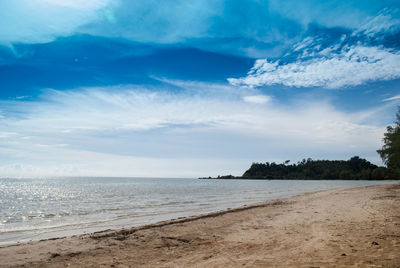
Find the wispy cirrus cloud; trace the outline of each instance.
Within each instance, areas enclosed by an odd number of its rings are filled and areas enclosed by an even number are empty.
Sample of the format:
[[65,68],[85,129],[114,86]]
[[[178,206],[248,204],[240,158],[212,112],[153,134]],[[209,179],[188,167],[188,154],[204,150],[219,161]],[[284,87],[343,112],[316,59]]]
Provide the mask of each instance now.
[[400,100],[400,95],[395,95],[395,96],[383,99],[382,101],[387,102],[387,101],[391,101]]
[[370,37],[375,37],[380,34],[384,35],[398,32],[400,28],[400,18],[399,20],[400,9],[396,8],[394,9],[384,8],[375,16],[370,17],[366,22],[353,33],[353,35],[362,34],[366,35]]
[[[67,91],[48,90],[42,98],[34,101],[20,100],[0,102],[2,113],[0,132],[1,159],[0,174],[13,176],[27,176],[31,174],[62,175],[87,175],[152,176],[201,176],[231,172],[238,175],[253,161],[275,161],[308,157],[325,158],[348,158],[355,152],[376,162],[378,158],[375,151],[379,147],[385,127],[371,123],[380,112],[369,110],[346,113],[335,108],[326,100],[303,100],[286,105],[279,104],[255,89],[237,88],[227,85],[174,81],[168,81],[180,90],[173,91],[155,90],[134,86],[78,89]],[[57,168],[65,173],[55,174]],[[172,169],[167,167],[180,167]]]
[[[0,44],[27,43],[40,43],[52,41],[58,37],[64,37],[76,34],[86,34],[114,38],[121,38],[137,42],[157,44],[174,44],[178,43],[207,50],[238,54],[253,57],[277,56],[285,49],[304,36],[310,24],[314,23],[327,27],[339,27],[354,29],[366,18],[389,6],[393,9],[400,8],[399,2],[394,0],[380,1],[364,1],[361,6],[356,2],[341,1],[325,2],[310,0],[299,1],[253,0],[194,0],[190,2],[181,0],[170,0],[166,2],[133,0],[120,0],[116,1],[102,0],[85,1],[81,0],[13,0],[15,1],[0,1],[0,24],[8,26],[0,28]],[[392,28],[400,15],[383,13],[374,21],[374,27],[368,27],[369,31]]]
[[300,59],[294,62],[288,63],[282,63],[278,60],[274,61],[268,61],[267,59],[257,60],[255,64],[246,77],[237,79],[233,78],[227,80],[233,85],[243,85],[252,87],[261,86],[266,86],[279,84],[287,86],[302,87],[318,87],[337,88],[361,85],[367,82],[379,80],[388,80],[395,79],[400,77],[400,52],[378,47],[354,46],[346,46],[337,52],[328,51],[335,47],[330,47],[325,50],[317,52],[309,59]]
[[329,36],[329,32],[307,37],[296,45],[285,55],[276,59],[258,59],[245,77],[227,79],[232,84],[253,87],[261,86],[280,85],[292,87],[314,87],[339,88],[356,86],[375,81],[382,81],[400,78],[400,51],[396,44],[392,45],[384,39],[388,37],[395,38],[400,32],[397,19],[393,18],[387,9],[370,19],[364,24],[350,34],[344,31],[341,35]]

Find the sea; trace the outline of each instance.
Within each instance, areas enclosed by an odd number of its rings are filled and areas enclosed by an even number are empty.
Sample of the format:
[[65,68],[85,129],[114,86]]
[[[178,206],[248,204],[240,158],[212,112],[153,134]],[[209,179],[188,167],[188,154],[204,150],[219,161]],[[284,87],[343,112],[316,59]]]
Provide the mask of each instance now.
[[75,235],[110,229],[117,229],[153,223],[165,220],[217,211],[270,200],[289,197],[303,193],[343,187],[394,183],[389,181],[351,181],[345,180],[325,181],[321,180],[311,181],[289,180],[224,180],[164,178],[48,178],[36,179],[6,178],[0,179],[0,246],[52,238]]

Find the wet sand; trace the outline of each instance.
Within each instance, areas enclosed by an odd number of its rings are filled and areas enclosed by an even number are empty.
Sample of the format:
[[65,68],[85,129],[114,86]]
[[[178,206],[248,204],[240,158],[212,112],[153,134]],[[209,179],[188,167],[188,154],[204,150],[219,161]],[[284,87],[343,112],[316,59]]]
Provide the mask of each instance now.
[[20,266],[29,267],[344,267],[348,266],[371,267],[400,267],[400,184],[395,184],[337,189],[306,194],[290,198],[263,203],[250,206],[127,229],[42,241],[0,248],[0,267]]

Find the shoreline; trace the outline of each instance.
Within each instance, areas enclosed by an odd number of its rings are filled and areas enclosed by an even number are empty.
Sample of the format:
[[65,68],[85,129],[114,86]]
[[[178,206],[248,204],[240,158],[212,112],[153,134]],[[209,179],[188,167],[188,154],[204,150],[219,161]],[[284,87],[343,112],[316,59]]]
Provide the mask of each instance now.
[[[392,205],[391,214],[381,219],[387,228],[387,222],[391,221],[398,230],[394,237],[393,248],[386,248],[392,252],[400,252],[400,184],[381,185],[350,187],[344,187],[301,194],[296,196],[243,206],[231,209],[168,220],[146,225],[114,230],[106,230],[93,233],[73,236],[47,239],[20,244],[7,245],[0,247],[0,257],[3,261],[0,267],[6,267],[16,265],[27,265],[35,267],[50,266],[64,267],[68,264],[74,266],[120,265],[129,264],[142,267],[159,266],[188,266],[192,265],[190,257],[184,257],[183,251],[195,251],[196,266],[203,267],[216,265],[235,264],[232,260],[236,255],[226,256],[229,252],[224,251],[226,244],[236,244],[244,248],[240,253],[261,247],[273,238],[276,244],[280,244],[286,240],[288,248],[295,240],[290,234],[297,236],[299,232],[294,231],[285,233],[279,226],[296,229],[300,227],[293,226],[285,219],[288,217],[295,222],[304,219],[304,215],[308,215],[307,220],[311,220],[317,216],[331,217],[316,211],[339,206],[336,210],[345,209],[350,203],[362,200],[364,204],[353,212],[359,213],[370,210],[371,214],[363,214],[364,218],[373,215],[380,215],[364,205],[375,200],[384,200]],[[221,259],[217,254],[210,254],[205,245],[216,247],[225,257]],[[266,230],[267,241],[261,240],[256,243],[250,241],[261,239],[255,235],[260,230]],[[385,261],[389,263],[393,260],[396,265],[400,264],[400,256],[395,256]],[[328,221],[333,226],[347,221],[341,218],[338,222],[333,218]],[[149,256],[138,262],[132,257],[136,256]],[[315,202],[333,199],[338,202],[326,202],[322,205]],[[274,227],[280,229],[280,233],[274,234],[270,232]],[[348,197],[346,192],[354,192],[357,197]],[[256,266],[262,266],[267,263],[262,261],[258,264],[252,263]],[[260,214],[266,220],[266,224],[259,220]],[[310,237],[303,237],[300,241],[310,241]],[[362,217],[358,221],[369,225]],[[292,266],[287,263],[281,265],[275,263],[276,266]],[[288,250],[284,247],[280,257]],[[161,256],[160,262],[154,262]],[[171,248],[176,254],[171,255]],[[316,247],[309,248],[315,252]],[[246,222],[252,224],[246,227]],[[312,258],[309,263],[315,263]],[[377,226],[376,221],[372,227]],[[385,205],[381,209],[386,210]],[[298,226],[304,226],[304,222]],[[236,231],[227,230],[231,228]]]
[[[108,237],[114,234],[121,233],[132,233],[140,230],[144,230],[159,227],[176,224],[189,222],[202,219],[220,216],[225,214],[237,212],[249,209],[264,207],[279,204],[284,200],[294,198],[299,196],[322,192],[341,189],[354,188],[352,187],[340,187],[332,189],[315,191],[313,192],[307,192],[288,197],[281,198],[265,201],[242,205],[242,206],[231,208],[204,213],[197,214],[165,220],[159,221],[152,223],[146,224],[142,224],[135,226],[120,228],[111,229],[107,229],[91,232],[87,232],[76,234],[41,239],[16,242],[11,242],[8,244],[0,244],[0,249],[10,247],[36,243],[40,242],[64,239],[75,237],[103,237],[103,233],[105,234],[104,237]],[[355,186],[358,187],[366,187],[364,186]],[[111,235],[107,234],[111,232]]]
[[[168,203],[159,202],[156,207],[160,213],[155,213],[149,210],[145,213],[134,213],[130,210],[120,209],[113,205],[113,209],[118,213],[108,212],[105,216],[93,213],[89,219],[84,217],[72,221],[67,218],[65,222],[54,210],[49,212],[52,218],[46,222],[46,217],[39,217],[44,220],[37,225],[33,225],[28,222],[23,226],[17,224],[15,228],[11,225],[2,225],[2,230],[0,234],[0,247],[8,245],[19,244],[55,238],[86,234],[106,230],[114,230],[124,228],[129,228],[182,217],[186,217],[224,210],[230,208],[236,208],[245,205],[250,205],[271,200],[292,197],[303,193],[324,190],[333,189],[341,187],[349,187],[373,184],[384,184],[393,183],[393,181],[374,181],[370,182],[366,181],[311,181],[305,182],[297,180],[293,181],[265,181],[260,182],[260,188],[251,196],[248,194],[242,194],[243,189],[237,186],[238,182],[221,181],[207,182],[192,179],[189,183],[191,192],[196,186],[205,187],[201,193],[180,200],[184,206],[180,207],[179,202],[173,207],[169,207]],[[109,207],[102,200],[96,201],[92,199],[92,207],[87,211],[102,207]],[[245,193],[254,188],[254,182],[248,181],[243,183]],[[202,197],[202,193],[212,196],[214,201],[210,201]],[[135,203],[127,203],[127,208],[135,208]],[[224,187],[228,188],[228,194],[221,192]],[[217,188],[211,186],[218,182]],[[76,206],[80,207],[80,203],[75,202]],[[65,212],[70,212],[73,216],[73,210]],[[156,195],[156,199],[162,197]],[[185,205],[190,202],[192,205]],[[183,184],[179,184],[179,188]],[[125,198],[122,200],[130,200]],[[97,178],[93,181],[96,182]]]
[[255,180],[276,181],[381,181],[385,182],[389,181],[398,182],[400,181],[400,178],[392,179],[394,178],[388,179],[311,179],[313,178],[307,179],[288,179],[276,178],[278,179],[270,178],[258,178],[256,177],[252,178],[248,178],[239,176],[227,175],[228,176],[212,177],[200,177],[196,179],[203,180]]

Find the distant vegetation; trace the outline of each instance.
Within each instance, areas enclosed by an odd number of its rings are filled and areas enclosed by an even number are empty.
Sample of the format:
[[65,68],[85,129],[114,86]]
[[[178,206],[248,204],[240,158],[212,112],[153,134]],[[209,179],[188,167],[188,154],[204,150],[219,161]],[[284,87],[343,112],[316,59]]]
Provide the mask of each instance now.
[[[342,160],[320,160],[304,159],[296,164],[288,164],[291,162],[288,160],[280,164],[265,162],[267,163],[253,163],[249,169],[241,176],[237,177],[231,175],[219,176],[216,179],[286,179],[293,180],[297,179],[304,180],[310,179],[315,180],[373,180],[396,179],[400,179],[400,106],[396,115],[396,120],[394,126],[388,126],[383,139],[384,145],[378,152],[387,167],[379,167],[362,158],[355,156],[346,161]],[[212,179],[211,177],[202,179]]]
[[218,176],[217,179],[272,179],[270,180],[283,179],[295,180],[297,179],[304,180],[308,179],[317,180],[359,180],[363,179],[372,180],[393,179],[400,178],[399,173],[384,167],[379,167],[362,158],[356,156],[346,161],[340,160],[336,160],[332,161],[328,160],[320,160],[304,159],[296,164],[289,165],[289,161],[279,164],[273,163],[253,163],[249,169],[240,177],[236,177],[231,175],[223,176]]

